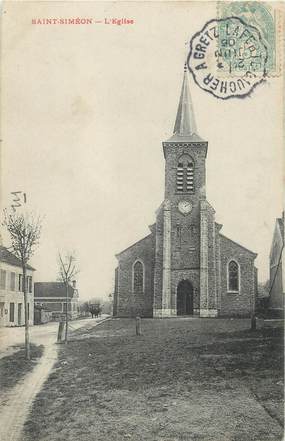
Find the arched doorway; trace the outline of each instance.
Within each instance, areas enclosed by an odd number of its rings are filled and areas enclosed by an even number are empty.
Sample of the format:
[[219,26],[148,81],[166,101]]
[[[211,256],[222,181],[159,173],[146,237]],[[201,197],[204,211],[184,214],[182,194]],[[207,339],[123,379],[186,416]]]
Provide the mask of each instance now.
[[177,291],[177,315],[192,315],[193,313],[193,287],[190,281],[188,280],[183,280],[178,284]]

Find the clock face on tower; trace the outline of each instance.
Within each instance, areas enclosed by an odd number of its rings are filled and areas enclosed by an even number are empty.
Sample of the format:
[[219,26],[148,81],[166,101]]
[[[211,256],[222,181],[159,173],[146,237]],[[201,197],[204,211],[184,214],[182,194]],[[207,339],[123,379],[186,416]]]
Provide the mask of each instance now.
[[187,201],[180,201],[178,204],[178,208],[181,213],[185,215],[190,213],[192,209],[192,206],[191,202]]

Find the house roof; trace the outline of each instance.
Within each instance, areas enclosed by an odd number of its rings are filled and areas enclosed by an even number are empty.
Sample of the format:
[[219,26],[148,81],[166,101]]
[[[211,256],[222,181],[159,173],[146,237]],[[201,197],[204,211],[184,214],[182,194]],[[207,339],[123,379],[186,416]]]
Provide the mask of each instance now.
[[204,142],[197,133],[197,129],[194,111],[191,97],[187,67],[185,64],[184,69],[184,74],[182,86],[179,103],[172,137],[166,142]]
[[[22,265],[21,260],[12,253],[5,247],[1,245],[0,246],[0,262],[4,262],[13,266],[14,266],[22,268]],[[35,271],[35,269],[31,266],[27,264],[26,267],[30,270]]]
[[[66,288],[64,283],[62,282],[36,282],[34,285],[34,298],[39,297],[43,298],[48,297],[66,297]],[[68,289],[68,297],[72,298],[73,297],[76,290],[71,286],[69,284]]]

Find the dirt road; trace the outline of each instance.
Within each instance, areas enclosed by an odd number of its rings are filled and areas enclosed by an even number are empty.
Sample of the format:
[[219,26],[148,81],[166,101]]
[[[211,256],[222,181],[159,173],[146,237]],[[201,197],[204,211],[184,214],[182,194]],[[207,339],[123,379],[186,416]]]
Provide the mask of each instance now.
[[[21,441],[21,435],[22,429],[34,399],[48,377],[51,370],[57,358],[58,345],[55,345],[58,325],[56,322],[38,327],[33,327],[31,334],[31,341],[36,344],[40,344],[44,345],[44,351],[43,355],[32,371],[28,374],[9,392],[1,397],[0,414],[0,441]],[[1,347],[2,353],[8,353],[11,349],[11,345],[22,344],[24,336],[23,328],[18,328],[14,335],[9,328],[5,336],[2,332]],[[71,332],[82,327],[92,327],[97,325],[102,319],[88,319],[75,321],[70,323],[70,330]],[[2,341],[6,344],[2,346]]]

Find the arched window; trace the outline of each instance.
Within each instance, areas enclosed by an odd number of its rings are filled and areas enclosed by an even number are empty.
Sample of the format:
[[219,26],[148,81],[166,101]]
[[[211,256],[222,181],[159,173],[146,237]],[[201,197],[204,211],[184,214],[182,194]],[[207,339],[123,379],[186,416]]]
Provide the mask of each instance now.
[[237,263],[233,260],[229,262],[228,267],[228,290],[230,291],[234,291],[238,292],[239,290],[239,267]]
[[176,191],[179,193],[193,193],[194,191],[194,163],[192,159],[189,155],[185,154],[183,154],[179,159],[176,172]]
[[133,266],[133,292],[136,293],[142,293],[144,289],[144,267],[142,262],[140,261],[136,261]]

